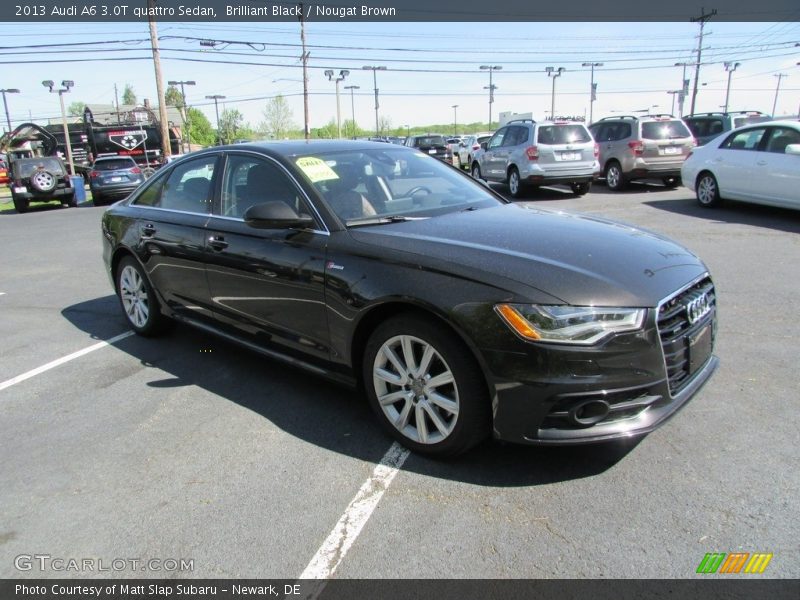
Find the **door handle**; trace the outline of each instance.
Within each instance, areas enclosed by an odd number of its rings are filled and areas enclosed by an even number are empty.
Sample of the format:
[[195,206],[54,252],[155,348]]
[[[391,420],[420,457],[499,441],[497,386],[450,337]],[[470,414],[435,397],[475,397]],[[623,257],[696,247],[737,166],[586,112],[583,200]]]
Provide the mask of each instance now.
[[225,241],[223,236],[211,236],[208,240],[209,245],[213,249],[217,251],[221,251],[228,247],[229,244]]
[[756,162],[757,165],[762,166],[767,165],[767,161],[763,160],[761,160]]
[[140,237],[143,239],[147,238],[151,238],[155,235],[156,230],[155,226],[151,223],[145,223],[141,228],[140,233]]

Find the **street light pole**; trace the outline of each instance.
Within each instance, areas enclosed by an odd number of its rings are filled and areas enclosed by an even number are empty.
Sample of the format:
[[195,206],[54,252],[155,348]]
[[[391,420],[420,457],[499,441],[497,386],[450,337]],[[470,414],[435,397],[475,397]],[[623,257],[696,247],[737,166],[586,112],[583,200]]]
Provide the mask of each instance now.
[[551,106],[551,111],[550,116],[551,120],[555,121],[555,91],[556,79],[561,76],[566,69],[563,67],[553,68],[555,67],[546,67],[545,72],[546,70],[547,76],[552,78]]
[[377,70],[387,70],[387,66],[372,66],[367,65],[363,66],[363,70],[372,70],[373,74],[374,87],[375,107],[375,117],[376,133],[376,137],[380,137],[379,122],[379,116],[378,118],[379,111],[379,90],[377,86],[377,81],[376,74]]
[[742,64],[738,62],[730,63],[732,62],[724,62],[724,67],[728,74],[727,86],[725,99],[724,112],[727,113],[729,105],[729,98],[731,83],[732,76],[733,72]]
[[774,119],[776,110],[777,104],[778,95],[780,87],[781,79],[789,75],[782,73],[780,73],[773,75],[778,78],[778,82],[776,88],[773,106],[772,113],[771,115]]
[[227,97],[223,95],[216,94],[214,95],[208,95],[204,97],[207,99],[211,99],[214,101],[216,118],[217,132],[217,145],[220,145],[221,138],[219,120],[218,101]]
[[[187,146],[188,150],[191,151],[191,144],[189,136],[190,128],[184,85],[196,85],[195,81],[190,80],[188,81],[168,81],[168,85],[173,86],[179,85],[181,89],[182,100],[183,104],[184,122],[186,130],[186,135],[182,137],[186,138]],[[181,150],[184,151],[183,143],[182,139]]]
[[20,93],[20,90],[15,88],[10,88],[8,89],[0,89],[0,93],[2,93],[6,119],[7,119],[8,131],[10,134],[11,130],[11,125],[6,96],[7,93]]
[[351,102],[352,124],[352,137],[355,138],[356,134],[356,127],[354,105],[354,90],[360,89],[360,86],[354,85],[349,86],[345,86],[345,89],[351,91]]
[[457,109],[460,105],[453,105],[450,107],[454,109],[454,136],[458,135],[457,134]]
[[66,116],[65,106],[64,105],[63,94],[69,92],[70,88],[74,86],[74,81],[70,80],[63,80],[61,83],[61,88],[56,90],[52,88],[56,87],[52,80],[41,81],[43,86],[49,88],[50,93],[58,93],[59,97],[62,117],[62,122],[68,161],[70,169],[70,175],[74,176],[75,172],[71,144]]
[[593,104],[596,99],[596,85],[594,82],[594,68],[604,66],[604,63],[600,62],[590,62],[588,63],[583,63],[582,66],[587,68],[587,66],[591,67],[591,74],[590,97],[589,123],[592,124],[593,114]]
[[345,79],[350,74],[349,70],[340,70],[339,74],[334,80],[334,71],[330,70],[327,70],[323,73],[328,77],[329,81],[334,81],[335,83],[336,94],[337,126],[337,138],[341,140],[341,119],[340,102],[339,83]]
[[684,107],[685,99],[688,93],[689,80],[686,79],[686,70],[687,66],[691,66],[691,63],[682,62],[674,63],[674,66],[679,66],[683,67],[682,76],[682,82],[681,93],[678,97],[679,117],[683,117],[683,111]]
[[494,92],[497,87],[493,83],[493,72],[498,70],[502,70],[503,67],[499,65],[482,65],[478,68],[481,70],[488,70],[489,74],[489,86],[484,86],[484,89],[489,89],[489,129],[491,129],[492,123],[492,105],[494,101]]

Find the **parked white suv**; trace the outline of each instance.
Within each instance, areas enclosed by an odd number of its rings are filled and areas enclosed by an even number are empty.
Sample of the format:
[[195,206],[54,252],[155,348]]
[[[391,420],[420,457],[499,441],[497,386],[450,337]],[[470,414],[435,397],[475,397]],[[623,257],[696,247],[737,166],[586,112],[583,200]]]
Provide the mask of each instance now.
[[507,183],[512,197],[521,197],[527,189],[550,184],[565,184],[570,186],[575,195],[584,195],[589,191],[592,181],[599,176],[600,169],[598,159],[599,150],[590,132],[582,122],[572,121],[551,121],[537,122],[530,120],[515,120],[497,130],[485,145],[485,151],[474,157],[471,166],[471,173],[474,178]]

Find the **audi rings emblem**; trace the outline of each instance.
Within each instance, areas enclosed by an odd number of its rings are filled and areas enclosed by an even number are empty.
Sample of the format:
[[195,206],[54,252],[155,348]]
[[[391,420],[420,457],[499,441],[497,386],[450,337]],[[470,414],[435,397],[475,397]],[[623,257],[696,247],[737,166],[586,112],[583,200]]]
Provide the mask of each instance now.
[[689,322],[693,324],[709,313],[712,309],[712,305],[708,296],[709,295],[705,293],[694,299],[687,304],[687,314]]

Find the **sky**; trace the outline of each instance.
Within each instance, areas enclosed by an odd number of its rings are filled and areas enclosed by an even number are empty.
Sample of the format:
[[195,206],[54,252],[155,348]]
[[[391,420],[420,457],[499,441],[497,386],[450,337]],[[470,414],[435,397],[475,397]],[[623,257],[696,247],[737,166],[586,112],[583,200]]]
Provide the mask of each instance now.
[[[397,127],[437,124],[461,124],[489,120],[488,71],[478,69],[482,64],[503,67],[492,74],[496,88],[492,114],[495,123],[499,112],[531,113],[539,121],[549,115],[554,81],[544,72],[547,66],[567,69],[555,81],[555,114],[589,116],[591,72],[584,62],[603,62],[594,72],[598,98],[592,108],[593,119],[631,111],[679,112],[674,93],[681,87],[683,69],[674,63],[694,63],[699,25],[686,23],[306,23],[306,38],[309,53],[310,128],[322,127],[336,117],[336,85],[325,77],[324,69],[351,71],[340,85],[341,119],[350,119],[354,108],[356,121],[364,129],[375,128],[373,74],[362,66],[387,66],[377,73],[381,117]],[[0,86],[22,90],[7,97],[12,126],[32,119],[37,122],[61,118],[57,96],[42,86],[41,81],[72,79],[75,83],[65,102],[114,103],[114,83],[120,91],[129,83],[138,97],[156,103],[156,87],[147,23],[0,23]],[[158,23],[164,80],[195,80],[197,85],[186,87],[187,104],[203,111],[214,124],[214,103],[205,96],[226,95],[219,108],[237,108],[252,127],[262,121],[267,99],[281,93],[288,101],[299,129],[303,123],[300,23]],[[696,112],[718,111],[724,106],[728,76],[723,62],[740,62],[731,77],[729,110],[758,110],[771,114],[778,84],[776,115],[798,115],[800,105],[800,23],[713,23],[706,24]],[[215,47],[200,46],[199,39],[217,40]],[[694,81],[694,66],[686,69],[688,78]],[[351,100],[350,84],[359,86]],[[690,112],[687,98],[684,114]]]

